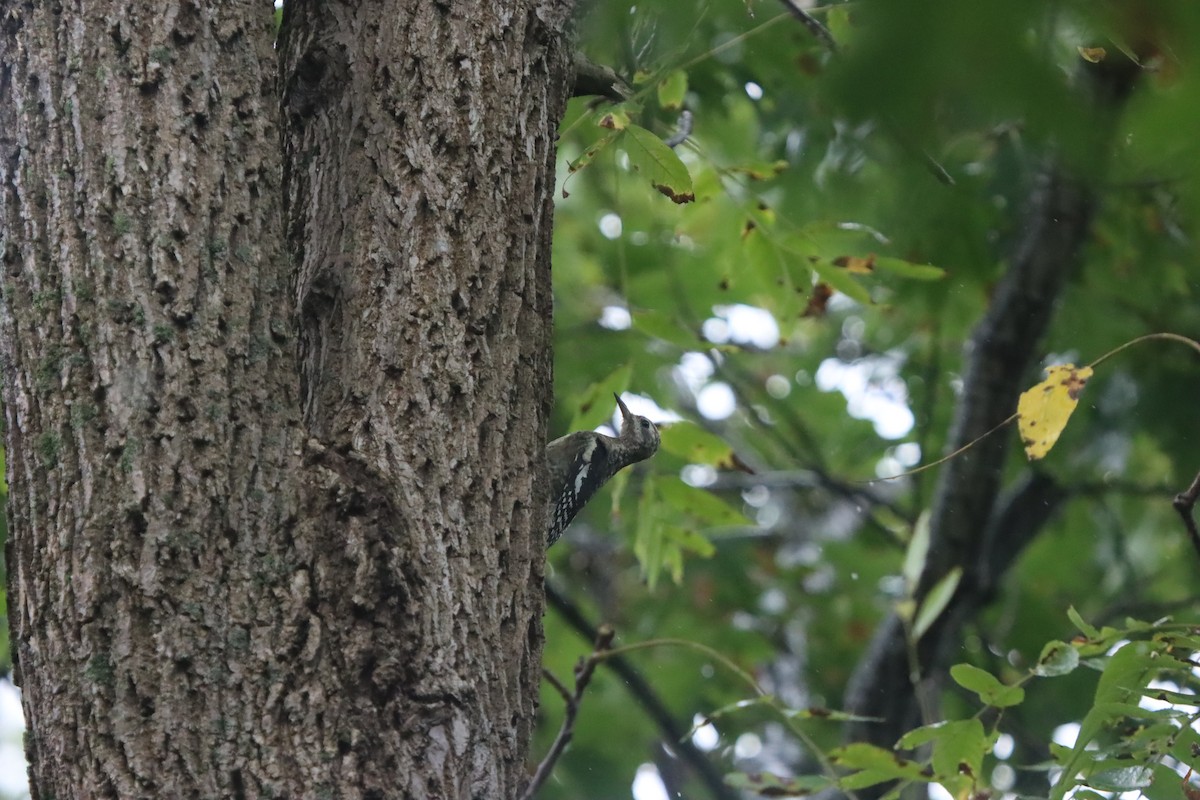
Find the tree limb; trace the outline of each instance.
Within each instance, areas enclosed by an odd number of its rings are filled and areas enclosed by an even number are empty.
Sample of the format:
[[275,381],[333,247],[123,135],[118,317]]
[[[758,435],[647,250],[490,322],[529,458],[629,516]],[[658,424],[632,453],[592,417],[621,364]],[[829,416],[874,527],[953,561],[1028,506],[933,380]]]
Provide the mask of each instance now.
[[610,67],[593,62],[581,52],[576,52],[573,57],[574,76],[571,95],[577,97],[595,95],[604,97],[615,103],[623,102],[632,96],[632,91],[626,82]]
[[570,692],[552,673],[544,669],[543,674],[559,692],[565,702],[564,718],[552,746],[537,768],[534,775],[521,795],[521,800],[531,800],[552,772],[554,766],[572,737],[580,703],[602,654],[611,647],[615,632],[611,626],[602,625],[595,636],[593,652],[589,656],[580,658],[574,670],[575,690]]
[[[846,738],[890,748],[902,733],[921,723],[921,698],[937,698],[948,654],[962,627],[993,594],[999,581],[1026,543],[1035,537],[1067,494],[1048,477],[1032,473],[1002,498],[998,498],[1009,437],[992,437],[948,463],[939,474],[930,516],[931,544],[917,594],[920,598],[953,567],[963,567],[964,575],[952,604],[919,642],[920,686],[912,687],[904,625],[892,614],[875,634],[848,687],[845,707],[855,714],[884,719],[882,724],[849,724]],[[1093,189],[1055,163],[1043,168],[1029,200],[1024,234],[1014,249],[1010,268],[997,286],[990,307],[973,332],[966,349],[965,389],[957,407],[947,447],[952,451],[981,436],[1010,415],[1029,371],[1034,365],[1039,342],[1050,321],[1070,266],[1077,263],[1079,249],[1089,230],[1097,201]],[[1119,70],[1107,64],[1105,70],[1092,72],[1099,121],[1108,121],[1128,94],[1138,70],[1133,65]],[[1098,146],[1103,136],[1088,144]]]
[[839,49],[836,41],[827,27],[814,17],[795,0],[780,0],[785,8],[817,39],[833,53]]
[[[722,774],[707,756],[693,745],[686,735],[687,730],[678,724],[675,718],[640,672],[623,656],[610,656],[603,661],[621,680],[624,686],[638,702],[646,714],[658,727],[663,739],[677,755],[693,769],[712,797],[718,800],[737,800],[739,795],[726,785]],[[547,604],[556,610],[569,625],[585,638],[594,641],[599,631],[583,614],[576,604],[547,582],[546,587]]]
[[1200,473],[1198,473],[1189,488],[1174,497],[1173,506],[1180,515],[1194,547],[1200,554],[1200,532],[1193,516],[1193,510],[1198,498],[1200,498]]

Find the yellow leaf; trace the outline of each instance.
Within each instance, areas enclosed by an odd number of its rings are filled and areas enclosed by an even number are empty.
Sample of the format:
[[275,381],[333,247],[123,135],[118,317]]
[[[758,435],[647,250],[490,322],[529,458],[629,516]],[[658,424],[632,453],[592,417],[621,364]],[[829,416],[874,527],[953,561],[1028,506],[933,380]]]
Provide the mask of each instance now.
[[1021,394],[1018,404],[1018,426],[1027,456],[1031,460],[1040,460],[1049,452],[1061,434],[1077,405],[1079,397],[1093,371],[1091,367],[1076,367],[1070,364],[1047,367],[1047,379]]

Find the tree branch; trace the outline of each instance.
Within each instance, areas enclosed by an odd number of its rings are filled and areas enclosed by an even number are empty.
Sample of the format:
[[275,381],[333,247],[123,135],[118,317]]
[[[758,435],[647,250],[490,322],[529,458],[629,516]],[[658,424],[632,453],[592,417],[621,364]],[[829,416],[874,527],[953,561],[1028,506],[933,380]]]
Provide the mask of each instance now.
[[837,52],[838,46],[829,29],[806,10],[795,0],[780,0],[785,8],[817,39],[831,52]]
[[[726,785],[722,774],[705,754],[695,747],[687,736],[687,730],[678,724],[675,718],[640,672],[623,656],[610,656],[603,661],[621,680],[624,686],[638,702],[646,714],[658,727],[663,739],[673,751],[695,771],[711,796],[717,800],[736,800],[740,796]],[[573,601],[547,583],[546,588],[547,601],[573,629],[586,639],[595,640],[599,631],[583,614]]]
[[1200,532],[1193,516],[1193,510],[1200,493],[1200,474],[1199,472],[1188,489],[1174,497],[1173,506],[1180,515],[1193,545],[1200,555]]
[[[962,627],[994,593],[997,584],[1025,544],[1035,537],[1067,494],[1049,478],[1038,474],[1028,475],[1002,499],[998,499],[1009,437],[991,437],[948,463],[939,474],[931,510],[931,544],[917,595],[921,597],[952,568],[962,566],[965,575],[949,608],[919,642],[920,686],[911,686],[904,627],[893,614],[880,627],[847,688],[846,708],[856,714],[886,720],[879,724],[853,723],[847,727],[846,738],[890,748],[902,733],[921,723],[919,697],[936,698],[947,656]],[[958,404],[947,447],[950,452],[981,436],[1011,414],[1028,372],[1034,365],[1038,344],[1049,323],[1068,272],[1089,229],[1096,204],[1094,191],[1056,165],[1044,167],[1031,195],[1023,238],[1016,244],[1009,269],[996,288],[991,305],[967,343],[964,393]],[[1091,72],[1098,122],[1108,122],[1128,93],[1137,73],[1135,64],[1119,70],[1108,64],[1103,72]],[[1103,135],[1087,144],[1099,147]]]
[[617,104],[632,97],[632,91],[622,78],[610,67],[592,62],[581,52],[576,52],[573,57],[573,66],[574,72],[572,88],[572,96],[577,97],[595,95],[604,97]]
[[585,690],[603,653],[610,648],[616,631],[610,626],[602,625],[595,636],[593,652],[589,656],[580,658],[574,670],[575,689],[571,693],[552,673],[544,669],[543,674],[559,692],[565,702],[565,714],[558,733],[550,749],[541,762],[521,796],[521,800],[531,800],[552,772],[554,766],[572,737],[580,703]]

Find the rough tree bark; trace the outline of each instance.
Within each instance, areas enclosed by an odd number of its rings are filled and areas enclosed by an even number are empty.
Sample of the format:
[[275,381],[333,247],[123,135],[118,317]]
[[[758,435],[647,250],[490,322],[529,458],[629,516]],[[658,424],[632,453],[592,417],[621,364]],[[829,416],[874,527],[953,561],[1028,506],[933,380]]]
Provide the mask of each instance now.
[[13,4],[0,17],[0,256],[3,262],[0,334],[10,493],[9,602],[17,677],[23,689],[33,797],[507,797],[520,789],[534,713],[541,643],[543,500],[537,488],[550,392],[549,246],[555,132],[567,89],[566,3],[528,0],[479,5],[290,3],[279,54],[269,6],[251,2],[142,4],[97,0],[86,5]]

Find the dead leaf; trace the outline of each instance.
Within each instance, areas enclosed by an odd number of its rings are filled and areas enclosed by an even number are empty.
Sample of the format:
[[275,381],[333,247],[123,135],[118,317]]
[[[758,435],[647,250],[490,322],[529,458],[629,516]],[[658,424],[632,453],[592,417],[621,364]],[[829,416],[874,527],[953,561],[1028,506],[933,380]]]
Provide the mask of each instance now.
[[1200,788],[1198,788],[1191,783],[1191,778],[1193,771],[1190,766],[1187,773],[1184,777],[1182,783],[1182,791],[1187,800],[1200,800]]
[[654,188],[677,204],[686,204],[695,200],[695,193],[687,191],[678,191],[674,188],[664,183],[653,183]]
[[821,317],[825,315],[828,301],[833,296],[833,289],[827,284],[822,282],[817,284],[813,287],[812,294],[804,311],[801,315],[803,317]]

